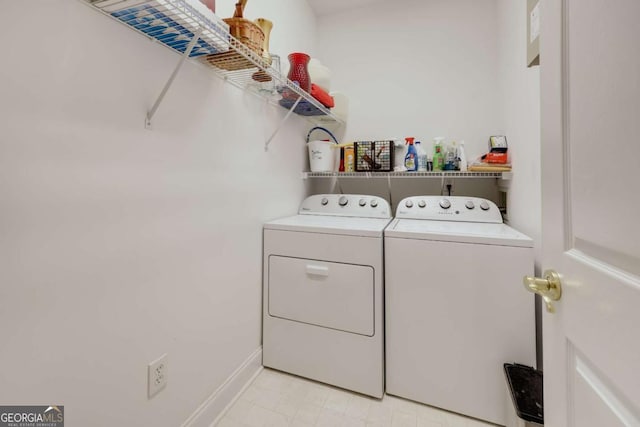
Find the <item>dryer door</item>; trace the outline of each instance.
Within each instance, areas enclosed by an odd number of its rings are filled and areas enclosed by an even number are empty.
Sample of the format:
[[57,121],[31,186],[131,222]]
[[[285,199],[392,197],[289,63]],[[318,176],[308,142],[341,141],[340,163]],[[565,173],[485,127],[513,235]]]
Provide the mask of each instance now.
[[367,266],[272,255],[269,258],[268,310],[270,316],[368,336],[374,336],[374,268]]

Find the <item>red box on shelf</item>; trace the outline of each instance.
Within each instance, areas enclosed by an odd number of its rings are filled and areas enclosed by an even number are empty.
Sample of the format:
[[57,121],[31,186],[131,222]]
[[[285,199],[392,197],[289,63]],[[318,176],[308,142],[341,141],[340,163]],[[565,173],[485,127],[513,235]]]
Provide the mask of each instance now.
[[507,154],[506,152],[490,152],[485,155],[486,156],[483,160],[487,163],[502,164],[506,164],[508,159]]
[[311,95],[327,108],[334,108],[334,100],[332,96],[328,94],[328,93],[318,86],[312,83],[311,88]]

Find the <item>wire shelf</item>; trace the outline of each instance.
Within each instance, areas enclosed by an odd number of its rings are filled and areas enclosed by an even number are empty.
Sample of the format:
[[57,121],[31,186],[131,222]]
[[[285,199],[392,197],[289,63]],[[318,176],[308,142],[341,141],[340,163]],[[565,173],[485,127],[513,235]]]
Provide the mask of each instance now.
[[[221,78],[239,88],[260,96],[271,103],[290,109],[298,98],[302,98],[301,102],[295,107],[294,112],[301,115],[317,117],[323,123],[337,122],[343,125],[344,121],[334,115],[316,99],[289,80],[258,54],[229,34],[229,26],[196,0],[83,0],[98,10],[139,33],[156,41],[182,55],[188,52],[188,57],[206,65]],[[198,39],[189,51],[190,43],[197,35]]]
[[494,178],[511,179],[511,172],[462,172],[456,171],[446,172],[436,171],[434,172],[304,172],[304,178],[331,178],[335,177],[340,178],[436,178],[440,179],[445,178]]

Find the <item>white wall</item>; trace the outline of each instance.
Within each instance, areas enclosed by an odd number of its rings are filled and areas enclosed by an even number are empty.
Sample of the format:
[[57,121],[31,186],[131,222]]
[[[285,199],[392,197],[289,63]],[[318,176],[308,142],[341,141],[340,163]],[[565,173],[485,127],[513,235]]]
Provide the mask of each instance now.
[[501,131],[500,110],[497,105],[499,88],[496,0],[404,0],[373,3],[365,7],[320,17],[318,23],[318,56],[332,71],[332,89],[344,92],[350,99],[349,121],[346,134],[346,140],[414,136],[429,143],[425,148],[429,149],[434,136],[444,136],[457,140],[465,140],[469,156],[486,152],[488,137]]
[[[175,426],[181,424],[261,343],[261,222],[296,211],[305,190],[300,175],[305,159],[303,140],[308,124],[293,116],[265,153],[262,144],[285,113],[223,82],[200,64],[186,63],[154,119],[152,132],[144,129],[144,117],[180,56],[92,10],[80,1],[52,0],[45,2],[32,0],[0,4],[0,34],[4,43],[0,82],[0,389],[2,404],[64,404],[69,425],[142,425]],[[275,21],[272,49],[284,56],[293,49],[313,50],[315,19],[305,1],[275,0],[247,5],[248,17],[264,16]],[[166,352],[169,358],[169,387],[149,401],[146,396],[146,364]],[[284,35],[297,33],[295,40]]]
[[500,87],[501,91],[500,99],[503,127],[509,143],[509,152],[515,169],[508,193],[508,211],[509,223],[534,239],[536,251],[536,263],[538,270],[540,261],[541,219],[540,144],[540,82],[539,67],[526,68],[526,43],[527,37],[526,0],[498,0],[500,69],[501,81]]
[[[318,23],[318,57],[332,69],[332,89],[344,92],[350,99],[350,114],[345,139],[352,140],[413,135],[428,143],[437,135],[465,141],[469,160],[487,151],[488,136],[496,134],[507,134],[514,171],[508,195],[509,222],[535,239],[537,255],[540,247],[540,184],[539,73],[537,67],[526,69],[526,0],[403,0],[376,2],[361,8],[320,16]],[[394,200],[413,194],[440,193],[440,183],[432,180],[395,180],[393,184]],[[495,187],[488,181],[454,180],[454,194],[472,194],[495,198]],[[370,192],[382,195],[388,194],[386,181],[343,180],[343,191]],[[314,189],[319,192],[331,190],[330,182],[315,182]]]
[[[431,154],[433,137],[444,136],[449,140],[464,140],[469,161],[487,151],[488,136],[503,132],[499,100],[498,41],[496,0],[403,0],[375,2],[363,7],[320,16],[318,20],[318,58],[332,70],[331,88],[345,93],[350,101],[349,118],[345,134],[345,141],[415,136],[424,143],[424,148]],[[344,179],[340,185],[343,192],[375,194],[388,198],[393,206],[404,197],[423,194],[441,194],[444,182],[432,179],[408,180],[392,180],[390,192],[386,180],[364,180]],[[478,180],[458,179],[452,181],[454,195],[473,195],[497,200],[497,189],[493,180]],[[314,180],[312,190],[319,193],[339,189],[326,180]]]
[[[533,238],[535,253],[535,273],[541,275],[541,176],[540,81],[539,67],[526,68],[527,46],[527,0],[499,0],[498,4],[500,65],[502,118],[509,145],[509,151],[514,169],[513,178],[508,187],[507,200],[509,224]],[[536,313],[537,367],[542,370],[542,332],[540,299],[536,296]]]

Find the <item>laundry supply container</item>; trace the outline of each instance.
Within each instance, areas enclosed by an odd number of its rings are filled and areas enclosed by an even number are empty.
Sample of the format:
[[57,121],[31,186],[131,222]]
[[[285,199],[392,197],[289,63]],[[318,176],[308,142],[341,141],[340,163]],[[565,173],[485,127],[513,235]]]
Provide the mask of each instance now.
[[[321,127],[314,127],[307,134],[306,140],[309,156],[310,172],[331,172],[336,170],[336,160],[338,159],[339,151],[340,150],[336,149],[338,142],[334,135],[326,129]],[[310,141],[311,133],[317,130],[322,131],[329,135],[333,140],[333,142],[326,140],[316,140]]]
[[504,363],[504,369],[507,386],[507,401],[506,427],[536,427],[544,425],[543,402],[543,376],[542,372],[526,365]]

